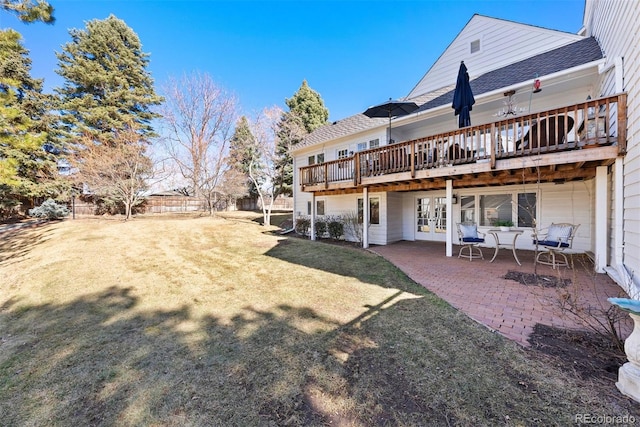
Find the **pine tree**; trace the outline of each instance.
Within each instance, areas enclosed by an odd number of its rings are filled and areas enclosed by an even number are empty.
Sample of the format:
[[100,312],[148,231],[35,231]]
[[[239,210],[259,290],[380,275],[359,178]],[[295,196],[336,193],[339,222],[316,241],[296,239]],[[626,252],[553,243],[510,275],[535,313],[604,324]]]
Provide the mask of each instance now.
[[255,185],[249,175],[249,169],[253,161],[254,167],[261,168],[258,163],[259,155],[256,139],[252,133],[247,116],[242,116],[236,124],[234,135],[231,138],[229,150],[229,159],[230,167],[243,175],[247,183],[249,195],[252,197],[257,197],[257,190]]
[[12,29],[0,31],[0,202],[5,209],[31,197],[56,197],[58,191],[56,178],[57,174],[55,155],[60,150],[48,140],[47,128],[51,125],[52,117],[49,113],[51,97],[42,94],[42,79],[35,79],[30,76],[31,62],[28,56],[29,52],[21,45],[21,35]]
[[86,25],[86,30],[72,29],[70,33],[72,41],[63,46],[63,52],[57,54],[59,65],[58,74],[65,78],[64,87],[56,89],[60,99],[59,107],[65,128],[64,139],[71,142],[88,135],[98,140],[114,143],[117,132],[128,129],[127,123],[134,122],[143,138],[155,136],[150,120],[160,117],[151,111],[151,107],[162,103],[162,98],[156,94],[151,76],[146,69],[149,63],[149,54],[142,52],[141,43],[136,33],[121,20],[112,15],[104,20],[91,20]]
[[55,20],[53,16],[53,8],[46,0],[0,0],[0,8],[16,14],[20,20],[26,23],[31,23],[37,21],[41,21],[49,24],[53,24]]
[[[88,188],[99,201],[112,201],[129,210],[131,206],[127,193],[108,190],[109,186],[96,184],[92,177],[103,175],[116,177],[115,181],[128,176],[131,181],[138,183],[149,170],[137,166],[145,164],[145,150],[139,150],[138,144],[149,144],[149,140],[156,135],[151,124],[152,119],[160,116],[150,108],[161,103],[163,98],[156,94],[151,76],[146,69],[149,63],[149,55],[141,50],[141,43],[136,33],[121,20],[112,15],[104,20],[94,20],[87,22],[85,30],[72,29],[70,33],[72,40],[63,46],[61,53],[57,54],[59,68],[56,72],[65,79],[63,87],[57,89],[61,122],[59,139],[64,142],[65,150],[73,159],[73,163],[78,169],[73,181],[94,182],[95,188]],[[113,150],[112,158],[117,159],[126,150],[118,145],[131,144],[136,154],[136,161],[133,168],[126,162],[82,161],[82,153],[92,154],[88,144],[99,145]],[[104,150],[100,151],[101,158],[108,157]],[[135,132],[138,137],[133,137],[130,132]]]
[[303,80],[302,85],[294,95],[285,101],[291,112],[297,115],[301,118],[302,122],[307,133],[311,133],[316,129],[326,124],[329,117],[329,113],[319,93],[310,88],[306,80]]
[[280,194],[292,195],[293,177],[293,162],[290,153],[291,147],[299,143],[305,135],[326,124],[330,115],[319,93],[309,87],[305,79],[295,95],[285,101],[290,111],[283,113],[277,135],[278,141],[277,151],[278,155],[278,169],[282,171]]

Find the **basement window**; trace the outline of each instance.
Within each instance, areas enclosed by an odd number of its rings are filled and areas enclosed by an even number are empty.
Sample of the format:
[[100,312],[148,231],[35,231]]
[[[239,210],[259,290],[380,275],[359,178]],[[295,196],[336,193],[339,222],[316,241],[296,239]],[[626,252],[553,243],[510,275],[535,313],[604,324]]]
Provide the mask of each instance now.
[[[377,197],[373,197],[369,199],[369,204],[370,224],[380,224],[380,199]],[[358,197],[357,204],[357,209],[358,223],[361,224],[363,223],[364,213],[364,199]]]
[[536,193],[508,193],[506,194],[493,194],[473,196],[473,195],[461,197],[461,222],[474,221],[475,218],[479,218],[480,226],[494,227],[497,221],[512,221],[516,227],[534,227],[536,221],[537,201],[537,197]]

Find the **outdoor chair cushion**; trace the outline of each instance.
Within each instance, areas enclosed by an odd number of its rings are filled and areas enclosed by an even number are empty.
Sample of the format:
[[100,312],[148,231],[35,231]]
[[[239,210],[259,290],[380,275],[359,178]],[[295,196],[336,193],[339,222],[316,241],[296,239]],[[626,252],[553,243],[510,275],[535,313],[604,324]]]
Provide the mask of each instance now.
[[486,240],[484,238],[474,237],[463,237],[462,240],[463,242],[470,243],[482,243]]
[[478,238],[477,230],[477,226],[474,224],[460,224],[459,226],[461,234],[462,234],[463,241],[467,241],[469,240],[465,240],[469,238],[476,239]]
[[568,242],[570,235],[571,237],[572,228],[571,226],[567,226],[551,225],[549,228],[548,233],[545,239],[546,241],[563,242]]
[[[537,241],[537,244],[543,246],[564,248],[569,247],[569,244],[564,242],[555,241],[549,240],[540,240],[542,241]],[[536,241],[534,240],[533,244],[536,244]]]

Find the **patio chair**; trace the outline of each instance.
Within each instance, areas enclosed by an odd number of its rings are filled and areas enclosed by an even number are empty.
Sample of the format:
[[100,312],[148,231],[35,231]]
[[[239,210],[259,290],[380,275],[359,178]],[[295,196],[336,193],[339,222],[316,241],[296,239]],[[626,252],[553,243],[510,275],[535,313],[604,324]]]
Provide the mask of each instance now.
[[[485,233],[479,232],[475,223],[467,222],[463,223],[457,223],[457,230],[461,246],[458,257],[468,258],[471,262],[474,258],[484,259],[483,254],[478,244],[485,242]],[[465,253],[465,248],[468,252]]]
[[[516,142],[516,146],[518,150],[527,149],[550,148],[565,143],[565,136],[570,132],[574,125],[574,120],[571,116],[557,115],[559,116],[543,118],[539,121],[531,125],[529,130],[524,137]],[[565,131],[565,120],[566,119],[567,128]]]
[[569,267],[570,265],[565,252],[571,251],[574,238],[579,225],[567,223],[552,223],[549,227],[538,231],[534,229],[533,242],[539,251],[536,256],[535,262],[540,264],[551,265],[554,270],[557,267]]

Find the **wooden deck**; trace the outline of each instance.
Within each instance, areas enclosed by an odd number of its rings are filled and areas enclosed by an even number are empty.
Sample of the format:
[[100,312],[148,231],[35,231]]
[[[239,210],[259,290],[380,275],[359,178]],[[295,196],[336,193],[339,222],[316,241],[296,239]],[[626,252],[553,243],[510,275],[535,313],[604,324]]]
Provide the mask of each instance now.
[[626,93],[569,106],[481,125],[458,129],[448,132],[358,152],[350,157],[300,168],[300,185],[304,191],[320,194],[340,194],[360,192],[366,187],[373,191],[403,191],[445,188],[446,179],[454,179],[456,188],[536,182],[561,182],[594,178],[596,167],[613,163],[617,157],[626,153]]

